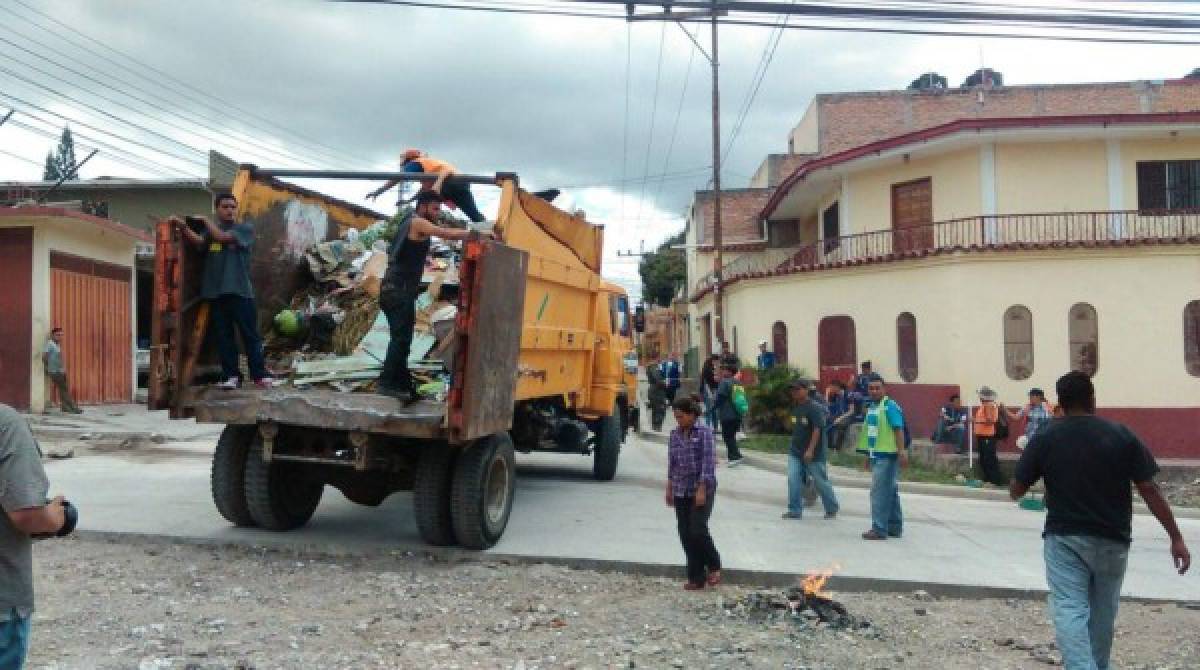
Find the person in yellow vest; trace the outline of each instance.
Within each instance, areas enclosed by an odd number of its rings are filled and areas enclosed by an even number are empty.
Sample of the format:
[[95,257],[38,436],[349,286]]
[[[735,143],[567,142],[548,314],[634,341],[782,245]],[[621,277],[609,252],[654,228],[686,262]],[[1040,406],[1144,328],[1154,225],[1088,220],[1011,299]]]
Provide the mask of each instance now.
[[[407,149],[401,156],[401,170],[405,172],[432,174],[437,175],[436,179],[430,183],[423,182],[420,190],[431,190],[441,195],[446,205],[452,208],[457,207],[473,222],[484,222],[485,218],[478,208],[468,183],[455,177],[457,170],[451,163],[431,157],[419,149]],[[382,186],[366,195],[368,199],[373,199],[400,183],[400,180],[390,180]]]
[[903,518],[898,485],[899,470],[909,464],[905,443],[903,411],[897,403],[886,395],[884,381],[874,377],[867,385],[869,398],[866,405],[864,424],[859,435],[857,451],[866,454],[872,474],[872,485],[870,491],[871,517],[871,528],[862,534],[864,540],[883,540],[901,537],[903,532]]

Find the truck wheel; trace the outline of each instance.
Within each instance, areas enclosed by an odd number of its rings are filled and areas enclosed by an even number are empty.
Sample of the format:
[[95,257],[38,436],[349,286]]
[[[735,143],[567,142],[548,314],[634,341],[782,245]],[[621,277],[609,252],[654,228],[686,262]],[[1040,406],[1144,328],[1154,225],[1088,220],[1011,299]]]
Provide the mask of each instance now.
[[621,421],[618,413],[620,409],[619,405],[614,407],[613,414],[600,420],[597,432],[594,451],[593,478],[600,481],[611,481],[615,476],[617,468],[622,439]]
[[244,475],[248,452],[255,433],[255,427],[243,425],[227,425],[219,438],[213,458],[210,481],[213,500],[218,511],[225,519],[239,527],[250,527],[256,525],[250,514],[245,494]]
[[454,471],[451,500],[454,531],[458,541],[464,548],[485,549],[492,547],[503,534],[511,512],[515,490],[515,459],[513,443],[506,431],[476,441],[459,454]]
[[437,546],[449,546],[455,543],[451,511],[451,487],[455,460],[453,451],[447,446],[430,446],[423,450],[419,457],[414,485],[414,510],[417,526],[422,539],[429,544]]
[[262,437],[256,431],[249,450],[245,470],[245,494],[251,518],[262,528],[277,531],[291,530],[305,525],[314,513],[323,493],[324,483],[315,479],[294,464],[276,461],[269,463],[263,461]]

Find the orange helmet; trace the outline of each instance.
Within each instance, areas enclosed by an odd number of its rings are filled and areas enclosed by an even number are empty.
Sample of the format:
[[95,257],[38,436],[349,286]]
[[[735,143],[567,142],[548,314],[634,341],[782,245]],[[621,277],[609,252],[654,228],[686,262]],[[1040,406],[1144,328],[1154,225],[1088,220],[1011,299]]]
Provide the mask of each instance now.
[[406,163],[421,157],[423,153],[420,149],[410,148],[403,151],[401,163]]

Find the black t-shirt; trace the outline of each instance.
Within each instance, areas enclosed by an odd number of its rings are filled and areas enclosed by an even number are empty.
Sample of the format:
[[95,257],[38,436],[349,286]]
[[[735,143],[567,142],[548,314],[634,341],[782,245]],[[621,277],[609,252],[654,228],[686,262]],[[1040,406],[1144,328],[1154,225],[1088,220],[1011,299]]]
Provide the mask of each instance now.
[[792,412],[792,422],[793,428],[790,449],[792,455],[802,458],[809,446],[814,430],[820,435],[814,451],[814,462],[824,461],[825,455],[824,429],[826,422],[826,411],[811,398],[805,404],[794,406]]
[[1072,416],[1053,420],[1030,441],[1016,468],[1015,479],[1028,486],[1044,477],[1047,491],[1045,500],[1048,511],[1045,526],[1045,534],[1099,536],[1131,543],[1132,483],[1152,480],[1159,469],[1153,456],[1144,444],[1125,426],[1094,416]]

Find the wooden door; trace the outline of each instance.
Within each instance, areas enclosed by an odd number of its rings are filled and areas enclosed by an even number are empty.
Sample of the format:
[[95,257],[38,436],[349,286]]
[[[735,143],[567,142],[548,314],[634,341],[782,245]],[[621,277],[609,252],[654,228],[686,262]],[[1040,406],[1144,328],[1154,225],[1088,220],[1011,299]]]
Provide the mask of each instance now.
[[892,209],[893,251],[901,252],[933,248],[932,212],[932,178],[924,178],[892,186]]
[[0,402],[22,410],[28,409],[30,405],[31,360],[41,353],[32,351],[32,282],[33,260],[33,229],[29,227],[0,229],[0,284],[5,288],[0,293],[0,381]]
[[833,380],[838,379],[847,382],[852,379],[856,371],[857,359],[855,325],[852,318],[848,316],[833,316],[822,319],[819,325],[818,340],[818,352],[821,387],[825,386]]
[[788,347],[787,328],[785,323],[781,321],[776,321],[772,328],[772,350],[775,355],[777,365],[786,365],[788,362]]
[[133,400],[133,347],[131,291],[132,268],[105,263],[53,251],[50,256],[51,274],[51,311],[53,324],[64,329],[63,355],[72,394],[79,404],[127,403]]

